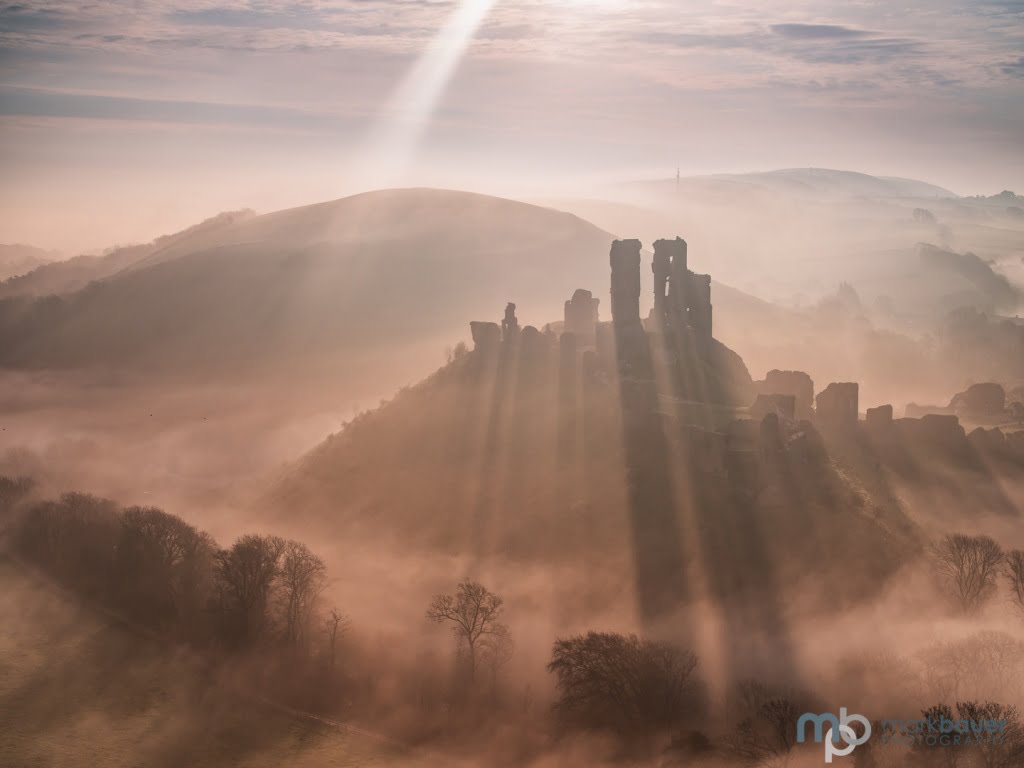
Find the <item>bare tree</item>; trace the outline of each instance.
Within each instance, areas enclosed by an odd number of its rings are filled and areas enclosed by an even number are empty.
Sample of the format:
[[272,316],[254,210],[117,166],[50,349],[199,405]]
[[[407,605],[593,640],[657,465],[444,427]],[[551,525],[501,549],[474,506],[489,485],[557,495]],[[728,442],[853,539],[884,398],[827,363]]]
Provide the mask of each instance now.
[[508,627],[503,624],[499,624],[494,633],[483,638],[480,645],[480,655],[481,661],[495,672],[509,662],[514,654],[515,644]]
[[956,704],[960,719],[976,722],[993,723],[1001,723],[1000,733],[994,734],[985,732],[974,747],[979,768],[1018,768],[1024,764],[1024,726],[1021,722],[1018,710],[1014,707],[989,701],[982,703],[971,701]]
[[335,607],[331,609],[324,621],[324,627],[327,647],[328,671],[332,674],[336,668],[337,647],[338,641],[349,629],[351,622],[348,616]]
[[266,626],[268,601],[271,589],[279,570],[279,562],[286,543],[278,537],[248,534],[239,538],[231,548],[217,552],[215,559],[215,572],[225,610],[235,613],[237,621],[235,628],[236,639],[245,642],[252,641],[262,634]]
[[932,548],[936,570],[964,612],[976,612],[996,591],[996,580],[1004,560],[1004,555],[996,542],[988,536],[969,536],[961,534],[952,534],[945,537]]
[[1004,573],[1010,589],[1010,602],[1024,617],[1024,550],[1014,550],[1006,554],[1004,566]]
[[115,502],[87,494],[71,492],[63,494],[58,502],[48,501],[36,503],[29,508],[20,524],[16,539],[22,553],[58,577],[75,585],[76,590],[84,594],[99,593],[109,589],[114,555],[120,530],[120,519]]
[[182,629],[187,629],[197,616],[207,594],[209,568],[215,546],[212,538],[181,519],[157,508],[135,506],[123,510],[121,534],[116,551],[122,591],[130,601],[134,601],[136,609],[149,614],[151,620],[161,621],[175,620]]
[[288,541],[284,544],[279,566],[278,579],[279,595],[284,621],[284,638],[287,644],[294,648],[304,644],[307,632],[317,600],[327,585],[327,568],[322,559],[310,551],[306,545],[295,541]]
[[125,509],[122,514],[122,521],[124,532],[122,547],[134,546],[144,550],[144,555],[149,558],[155,558],[161,566],[169,570],[183,560],[189,547],[190,541],[198,536],[196,529],[179,518],[154,507],[133,506]]
[[36,484],[31,477],[14,477],[0,476],[0,520],[20,502],[29,496]]
[[480,654],[481,663],[490,671],[491,696],[496,696],[498,687],[498,677],[501,669],[511,661],[515,650],[515,643],[507,626],[499,625],[498,630],[492,635],[485,636],[481,641]]
[[508,628],[500,622],[504,600],[476,582],[466,580],[459,584],[454,595],[435,595],[426,612],[426,618],[437,623],[451,622],[455,637],[466,645],[470,679],[475,680],[478,657],[484,642],[502,635],[509,636]]
[[[943,743],[939,740],[920,739],[914,741],[910,748],[909,762],[913,765],[925,768],[959,768],[963,749],[962,745],[955,743]],[[942,720],[952,721],[954,717],[951,707],[945,704],[938,704],[923,710],[921,714],[924,720],[928,722],[938,722]],[[862,751],[858,748],[857,752]]]
[[796,691],[775,691],[759,681],[744,681],[739,684],[733,697],[735,709],[740,718],[735,731],[726,741],[732,750],[743,762],[754,765],[773,766],[787,763],[796,742],[798,718],[804,713],[815,709],[804,694]]
[[925,649],[921,654],[925,681],[929,694],[940,700],[963,698],[999,698],[1014,694],[1024,682],[1024,642],[1004,632],[984,630],[957,641],[940,642]]
[[700,705],[700,689],[695,676],[698,661],[693,653],[667,644],[615,633],[592,633],[556,640],[548,670],[556,675],[559,696],[554,708],[571,725],[608,728],[625,737],[640,737],[661,731],[669,731],[679,726],[683,716],[692,712]]

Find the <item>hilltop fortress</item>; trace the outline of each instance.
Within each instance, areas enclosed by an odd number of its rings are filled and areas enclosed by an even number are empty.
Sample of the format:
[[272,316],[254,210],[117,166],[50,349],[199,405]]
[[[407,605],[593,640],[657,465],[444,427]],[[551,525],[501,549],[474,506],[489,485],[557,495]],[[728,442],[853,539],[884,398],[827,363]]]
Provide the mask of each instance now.
[[574,420],[594,390],[617,390],[627,439],[658,431],[683,435],[697,466],[708,472],[748,476],[752,468],[776,453],[804,463],[826,458],[825,442],[865,439],[895,462],[906,450],[929,453],[940,450],[969,463],[980,452],[1024,460],[1024,430],[1005,434],[998,429],[976,428],[968,438],[956,413],[927,413],[918,418],[894,418],[892,405],[869,409],[861,420],[857,382],[832,382],[816,395],[814,381],[805,372],[773,370],[761,381],[753,381],[741,357],[714,338],[711,276],[690,271],[686,241],[678,237],[656,241],[652,247],[653,307],[645,319],[640,313],[642,244],[636,239],[614,241],[610,251],[610,322],[600,319],[600,300],[581,287],[565,302],[563,322],[520,328],[513,302],[507,305],[503,322],[471,322],[475,356],[481,361],[499,361],[501,367],[524,366],[539,376],[544,360],[556,358],[560,413]]
[[[729,638],[778,629],[780,589],[797,584],[806,600],[832,611],[838,599],[862,599],[916,554],[927,538],[911,512],[918,509],[1019,516],[1004,487],[1024,469],[1022,435],[989,429],[966,436],[956,413],[927,414],[919,419],[897,419],[888,406],[860,413],[859,386],[853,382],[833,382],[819,392],[807,372],[771,370],[762,381],[753,380],[739,355],[714,338],[713,287],[709,277],[689,270],[686,242],[675,238],[654,243],[649,272],[638,240],[615,241],[609,250],[610,301],[581,286],[563,299],[563,317],[546,324],[523,324],[512,302],[492,319],[471,323],[474,350],[453,350],[450,363],[380,407],[355,419],[321,446],[275,493],[268,503],[343,525],[378,525],[405,538],[484,558],[583,564],[598,575],[623,567],[636,592],[640,617],[656,619],[692,599],[720,601]],[[1002,408],[1001,393],[987,388],[961,397],[970,407]],[[749,655],[736,647],[737,664]]]

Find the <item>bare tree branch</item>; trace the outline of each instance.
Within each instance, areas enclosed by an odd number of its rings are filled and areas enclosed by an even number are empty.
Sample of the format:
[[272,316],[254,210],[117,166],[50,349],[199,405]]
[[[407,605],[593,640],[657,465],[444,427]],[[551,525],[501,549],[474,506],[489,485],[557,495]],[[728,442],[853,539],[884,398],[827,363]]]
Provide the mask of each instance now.
[[946,586],[963,611],[969,613],[977,611],[996,591],[996,580],[1005,557],[996,541],[986,536],[968,536],[961,534],[952,534],[946,536],[932,548],[935,567]]
[[467,644],[470,678],[475,679],[478,656],[482,646],[481,639],[508,636],[508,642],[512,642],[507,627],[500,622],[503,606],[503,600],[480,584],[466,579],[457,586],[456,595],[435,595],[426,612],[426,618],[437,623],[451,622],[453,632],[459,640]]

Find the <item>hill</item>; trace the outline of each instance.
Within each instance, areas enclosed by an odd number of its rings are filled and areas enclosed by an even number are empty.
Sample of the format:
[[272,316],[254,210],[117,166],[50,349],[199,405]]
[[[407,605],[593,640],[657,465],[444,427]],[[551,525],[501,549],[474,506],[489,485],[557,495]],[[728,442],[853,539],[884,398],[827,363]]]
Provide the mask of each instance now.
[[[728,623],[784,636],[784,615],[863,598],[876,592],[929,541],[929,525],[945,526],[966,495],[975,500],[972,515],[1020,522],[1011,481],[1024,463],[1024,443],[973,434],[970,441],[955,417],[893,420],[891,407],[860,424],[857,383],[821,385],[814,409],[814,384],[805,373],[777,371],[764,381],[753,382],[741,358],[714,338],[708,277],[688,270],[686,243],[677,239],[656,242],[653,261],[654,309],[642,318],[638,300],[644,283],[639,241],[616,241],[611,248],[612,322],[596,322],[590,294],[574,294],[559,332],[520,326],[512,306],[501,323],[473,323],[474,346],[429,378],[334,434],[283,476],[260,505],[270,518],[321,532],[324,540],[383,541],[388,551],[410,550],[486,564],[502,558],[526,566],[602,572],[578,588],[581,604],[603,606],[615,592],[609,583],[633,583],[638,613],[649,620],[686,603],[708,601],[720,605]],[[928,496],[939,487],[952,502],[949,510]]]
[[[293,362],[346,365],[383,347],[397,353],[413,347],[435,359],[445,345],[466,337],[467,319],[495,317],[507,301],[516,301],[523,317],[558,317],[563,301],[582,285],[602,296],[607,285],[607,251],[613,236],[568,213],[472,193],[418,189],[382,191],[254,217],[238,217],[195,228],[152,245],[113,253],[87,269],[90,280],[101,272],[117,272],[74,293],[35,300],[20,296],[0,302],[0,364],[12,367],[70,367],[103,365],[181,370]],[[60,273],[65,286],[86,277],[71,278],[72,264]],[[49,285],[49,279],[38,271],[27,277]]]
[[810,168],[791,168],[757,172],[688,176],[678,179],[663,179],[636,181],[625,184],[622,188],[628,192],[659,196],[670,193],[698,194],[710,201],[726,198],[754,201],[774,195],[802,199],[806,201],[837,202],[864,199],[884,200],[889,199],[956,200],[960,197],[950,190],[919,180],[894,177],[883,177],[845,170]]
[[759,186],[776,191],[802,195],[835,198],[850,197],[907,198],[954,198],[958,197],[953,191],[922,181],[895,177],[879,177],[851,171],[813,168],[794,168],[755,173],[737,174],[719,174],[704,178]]
[[92,282],[105,279],[122,271],[149,257],[155,257],[175,246],[188,251],[192,244],[198,244],[214,230],[252,215],[248,210],[222,213],[177,233],[160,237],[148,244],[113,247],[101,255],[80,255],[63,261],[39,264],[0,283],[0,298],[19,296],[45,296],[75,292]]
[[6,280],[11,277],[24,274],[42,265],[46,264],[59,258],[58,253],[22,244],[0,244],[0,281]]
[[[827,455],[814,448],[816,437],[793,426],[793,454],[779,464],[757,465],[757,422],[741,419],[746,409],[683,402],[662,391],[656,396],[632,392],[599,362],[582,362],[575,397],[553,347],[545,354],[521,351],[492,360],[479,347],[377,409],[355,419],[288,470],[259,505],[269,518],[314,531],[324,541],[383,541],[391,552],[409,550],[483,563],[503,560],[567,572],[583,566],[591,576],[576,588],[581,605],[598,606],[622,597],[621,583],[633,583],[642,605],[653,579],[683,601],[709,595],[759,627],[769,620],[754,606],[772,590],[809,589],[805,609],[831,589],[834,599],[853,599],[872,589],[918,547],[919,533],[884,485],[851,479],[835,469]],[[824,545],[840,530],[852,531],[843,550]],[[812,571],[819,581],[813,588],[801,582]]]

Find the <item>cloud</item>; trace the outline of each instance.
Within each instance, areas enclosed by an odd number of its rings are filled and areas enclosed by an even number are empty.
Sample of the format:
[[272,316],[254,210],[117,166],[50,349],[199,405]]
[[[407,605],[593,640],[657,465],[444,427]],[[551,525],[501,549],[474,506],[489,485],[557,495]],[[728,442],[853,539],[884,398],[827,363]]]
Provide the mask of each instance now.
[[512,23],[492,22],[482,26],[476,35],[477,39],[492,40],[526,40],[536,38],[544,34],[543,30],[530,23]]
[[1004,63],[1001,67],[1001,71],[1005,74],[1017,78],[1024,78],[1024,56],[1015,61]]
[[664,32],[659,31],[643,33],[635,38],[642,42],[697,49],[704,48],[727,50],[741,49],[764,50],[768,48],[766,35],[758,33],[686,33]]
[[8,32],[30,32],[36,30],[49,30],[61,28],[66,25],[67,21],[66,15],[57,9],[35,8],[20,4],[7,4],[0,6],[0,28]]
[[858,38],[872,36],[871,32],[838,25],[822,24],[783,23],[770,25],[771,32],[790,39],[807,40],[829,40]]
[[312,29],[322,24],[324,20],[322,15],[314,13],[298,13],[285,6],[281,9],[267,10],[218,6],[203,8],[173,10],[167,14],[168,21],[191,25],[202,25],[228,27],[276,28],[281,27],[305,29]]
[[925,45],[915,40],[906,38],[869,38],[871,39],[838,40],[823,44],[793,47],[787,50],[789,54],[804,61],[815,63],[828,63],[850,65],[865,63],[876,64],[900,58],[915,57],[924,52]]
[[[874,3],[772,3],[659,0],[614,3],[501,0],[460,63],[426,142],[456,158],[512,143],[524,157],[572,155],[565,148],[607,142],[618,158],[647,156],[642,148],[670,108],[688,116],[702,111],[708,141],[714,141],[731,118],[776,123],[783,144],[811,126],[860,109],[868,122],[894,134],[918,122],[923,103],[950,129],[986,142],[993,136],[1019,148],[1024,27],[1006,22],[1024,8],[1024,0],[937,0],[912,8]],[[453,0],[136,0],[127,14],[122,0],[10,0],[0,7],[0,65],[4,73],[0,115],[42,116],[48,124],[94,122],[87,130],[149,131],[149,123],[186,124],[199,140],[208,125],[250,126],[261,142],[271,131],[332,133],[334,122],[368,132],[395,88],[456,6]],[[656,154],[672,155],[678,135],[671,131]],[[100,126],[98,121],[123,121],[125,126]],[[295,151],[284,138],[281,152]]]
[[685,49],[746,50],[756,54],[816,64],[850,65],[887,63],[895,59],[918,57],[926,52],[925,44],[912,38],[884,37],[868,31],[835,25],[807,24],[776,24],[769,27],[770,32],[758,31],[727,33],[680,33],[650,32],[642,34],[640,38],[646,43],[662,44]]
[[0,84],[0,116],[26,116],[204,125],[229,125],[260,126],[266,128],[308,130],[315,129],[338,130],[340,120],[336,115],[264,105],[113,96],[6,86]]

